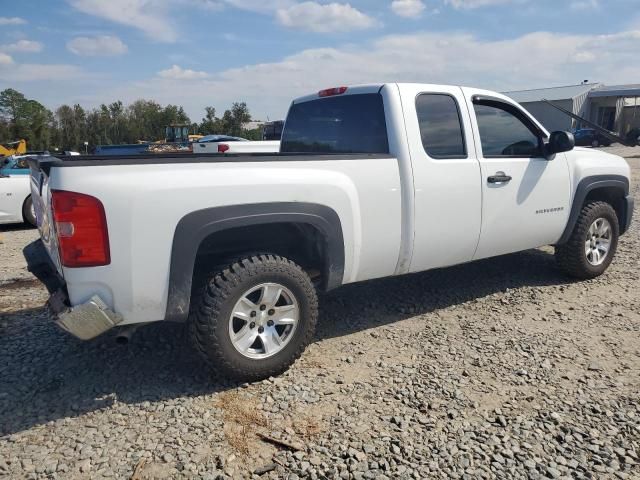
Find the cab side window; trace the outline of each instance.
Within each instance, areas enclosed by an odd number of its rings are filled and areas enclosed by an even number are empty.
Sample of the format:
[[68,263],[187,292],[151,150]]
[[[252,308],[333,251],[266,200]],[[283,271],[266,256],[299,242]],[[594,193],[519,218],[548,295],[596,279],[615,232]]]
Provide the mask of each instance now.
[[466,148],[462,124],[458,105],[455,99],[447,94],[430,94],[425,93],[418,96],[416,100],[416,107],[422,142],[425,152],[433,159],[444,159],[467,158]]
[[485,157],[532,157],[541,156],[541,145],[539,133],[534,130],[534,126],[526,123],[526,119],[520,117],[513,106],[496,102],[474,102],[474,108],[478,125],[483,155]]

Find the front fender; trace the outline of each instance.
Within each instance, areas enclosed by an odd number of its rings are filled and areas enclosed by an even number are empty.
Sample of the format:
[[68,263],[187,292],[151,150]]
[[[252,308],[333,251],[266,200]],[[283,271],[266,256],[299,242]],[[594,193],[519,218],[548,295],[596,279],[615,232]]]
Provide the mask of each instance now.
[[[620,190],[624,198],[627,198],[629,194],[629,179],[621,175],[594,175],[582,179],[576,189],[567,225],[560,239],[556,244],[562,244],[568,241],[574,228],[585,201],[589,193],[600,188],[608,188],[612,187]],[[631,211],[626,211],[620,220],[620,232],[623,233],[627,230],[633,208],[633,203],[625,202],[625,209],[631,208]]]

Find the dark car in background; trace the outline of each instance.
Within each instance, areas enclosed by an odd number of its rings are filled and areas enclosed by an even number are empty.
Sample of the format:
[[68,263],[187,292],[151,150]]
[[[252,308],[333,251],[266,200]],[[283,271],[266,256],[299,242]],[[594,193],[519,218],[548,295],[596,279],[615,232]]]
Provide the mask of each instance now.
[[579,146],[590,146],[594,147],[605,146],[610,146],[612,143],[612,141],[601,133],[593,129],[578,129],[574,134],[575,140],[575,144]]

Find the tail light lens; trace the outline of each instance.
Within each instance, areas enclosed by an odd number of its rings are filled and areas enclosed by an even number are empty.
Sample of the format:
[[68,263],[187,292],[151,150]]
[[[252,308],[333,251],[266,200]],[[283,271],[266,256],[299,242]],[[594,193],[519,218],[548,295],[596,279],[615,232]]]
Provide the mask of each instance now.
[[102,266],[110,264],[110,255],[109,240],[106,219],[103,205],[97,198],[87,195],[68,191],[52,190],[52,204],[53,216],[56,226],[61,262],[64,267],[89,267]]
[[224,153],[228,151],[230,147],[226,144],[219,144],[218,147],[218,153]]

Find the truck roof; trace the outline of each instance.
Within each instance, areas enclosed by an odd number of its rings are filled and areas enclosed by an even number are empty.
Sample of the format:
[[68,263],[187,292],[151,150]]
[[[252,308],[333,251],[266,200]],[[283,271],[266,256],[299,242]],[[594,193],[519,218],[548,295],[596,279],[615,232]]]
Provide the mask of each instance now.
[[[329,89],[334,88],[342,88],[344,87],[348,89],[341,95],[365,94],[368,93],[378,93],[385,84],[379,84],[346,85],[337,85],[333,87],[328,87]],[[314,100],[319,98],[319,92],[314,93],[310,94],[294,99],[293,102],[294,104]]]
[[[328,88],[328,90],[346,88],[346,91],[339,95],[349,95],[371,93],[377,93],[386,85],[394,85],[400,87],[410,85],[423,85],[425,89],[445,87],[452,87],[465,88],[465,85],[441,84],[435,84],[419,82],[403,82],[399,83],[391,82],[379,83],[352,85],[337,85]],[[489,96],[505,100],[509,102],[515,101],[507,96],[498,92],[470,87],[466,88],[473,88],[476,94]],[[314,100],[320,98],[320,93],[321,91],[299,97],[293,100],[293,104]]]

